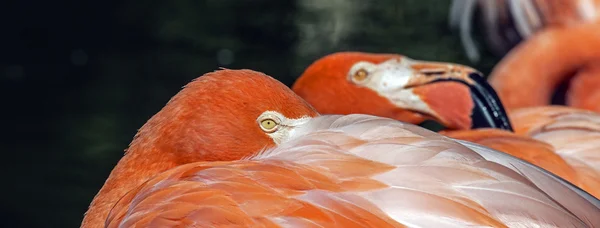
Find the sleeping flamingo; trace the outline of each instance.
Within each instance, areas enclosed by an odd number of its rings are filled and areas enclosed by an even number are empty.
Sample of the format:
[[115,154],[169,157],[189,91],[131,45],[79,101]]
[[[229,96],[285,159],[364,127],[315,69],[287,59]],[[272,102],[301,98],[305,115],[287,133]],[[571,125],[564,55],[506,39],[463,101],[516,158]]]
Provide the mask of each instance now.
[[164,227],[177,226],[210,227],[217,226],[304,227],[448,227],[480,226],[499,227],[532,226],[557,227],[600,227],[600,202],[559,178],[537,167],[505,154],[468,142],[452,140],[420,127],[381,117],[362,115],[339,115],[321,116],[308,104],[279,82],[261,73],[248,70],[220,70],[203,76],[187,85],[141,128],[127,152],[112,172],[104,187],[95,198],[81,227]]
[[[576,161],[588,159],[600,160],[600,154],[592,150],[586,150],[579,153],[562,153],[550,143],[534,139],[526,135],[514,135],[512,125],[494,91],[483,79],[477,71],[469,67],[456,64],[413,60],[404,56],[391,54],[377,54],[354,52],[341,52],[326,56],[316,61],[306,69],[293,86],[293,90],[323,114],[345,114],[360,113],[387,117],[416,124],[426,119],[436,120],[451,130],[441,133],[454,138],[472,141],[504,152],[520,158],[546,169],[580,187],[596,197],[600,197],[600,178],[588,178],[600,172],[599,166],[581,166]],[[587,146],[600,149],[593,141],[586,141],[584,145],[570,144],[567,150],[574,150]],[[513,117],[517,124],[527,123],[520,117]],[[600,133],[600,128],[591,130]]]
[[[169,101],[165,107],[156,114],[138,131],[126,153],[113,170],[102,188],[92,202],[81,227],[102,227],[109,211],[119,199],[129,191],[139,186],[153,176],[177,166],[198,161],[228,161],[241,159],[266,147],[274,145],[274,139],[260,128],[256,128],[256,118],[264,112],[269,110],[285,116],[290,120],[289,124],[294,124],[293,120],[301,121],[305,116],[316,116],[317,112],[303,100],[292,93],[285,93],[287,87],[276,81],[252,71],[239,71],[221,70],[199,78],[190,83]],[[266,125],[275,123],[266,121]],[[248,134],[242,136],[241,132]]]

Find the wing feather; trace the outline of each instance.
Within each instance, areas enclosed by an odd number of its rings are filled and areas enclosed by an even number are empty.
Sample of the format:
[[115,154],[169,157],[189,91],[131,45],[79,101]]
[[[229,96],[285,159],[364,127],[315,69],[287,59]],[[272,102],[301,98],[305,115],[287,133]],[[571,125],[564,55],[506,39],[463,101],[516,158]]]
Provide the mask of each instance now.
[[539,167],[507,154],[498,152],[480,145],[465,141],[457,140],[462,144],[472,149],[480,154],[487,159],[512,169],[533,183],[562,207],[568,210],[581,220],[594,227],[592,224],[596,225],[600,223],[600,201],[588,193],[559,177]]
[[538,107],[517,109],[511,113],[511,119],[516,127],[516,133],[523,135],[545,142],[553,146],[554,152],[563,158],[570,165],[575,169],[580,178],[580,182],[579,186],[587,191],[595,197],[600,197],[600,114],[591,111],[562,106],[545,106],[543,107]]

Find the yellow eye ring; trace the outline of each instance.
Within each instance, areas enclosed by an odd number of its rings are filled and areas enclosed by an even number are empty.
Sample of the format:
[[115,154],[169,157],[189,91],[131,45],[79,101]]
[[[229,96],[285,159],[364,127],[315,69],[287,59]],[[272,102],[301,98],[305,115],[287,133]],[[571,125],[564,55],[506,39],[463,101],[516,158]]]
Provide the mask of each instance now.
[[273,132],[277,130],[279,124],[274,119],[268,118],[260,121],[260,126],[262,130],[269,133]]
[[366,79],[369,74],[365,69],[360,69],[358,70],[354,73],[353,78],[356,81],[362,81]]

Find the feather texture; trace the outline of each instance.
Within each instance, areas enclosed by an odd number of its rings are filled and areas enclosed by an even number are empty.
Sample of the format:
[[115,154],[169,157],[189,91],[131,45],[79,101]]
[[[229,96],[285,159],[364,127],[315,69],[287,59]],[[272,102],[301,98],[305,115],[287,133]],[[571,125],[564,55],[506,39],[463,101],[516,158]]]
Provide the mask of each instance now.
[[278,146],[248,159],[228,162],[202,162],[183,165],[160,174],[123,197],[112,210],[107,221],[107,227],[206,226],[224,225],[231,226],[286,227],[405,227],[589,227],[600,226],[599,209],[592,199],[581,195],[567,183],[536,167],[510,156],[491,149],[458,142],[416,126],[385,118],[362,115],[316,117],[294,131],[291,138]]
[[515,130],[517,134],[528,136],[547,143],[553,146],[555,153],[559,155],[577,171],[583,184],[582,188],[586,190],[596,197],[600,197],[600,115],[595,112],[562,106],[546,106],[542,107],[526,108],[517,109],[510,114],[511,120],[518,126]]

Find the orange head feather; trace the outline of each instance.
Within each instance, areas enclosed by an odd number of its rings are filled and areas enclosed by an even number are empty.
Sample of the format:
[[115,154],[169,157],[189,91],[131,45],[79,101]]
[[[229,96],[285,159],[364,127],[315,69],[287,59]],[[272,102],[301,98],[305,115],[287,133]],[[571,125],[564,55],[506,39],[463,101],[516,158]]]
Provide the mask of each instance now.
[[316,61],[308,67],[302,75],[294,84],[292,88],[296,93],[307,101],[317,109],[320,113],[327,114],[350,114],[357,113],[374,115],[396,119],[412,123],[419,123],[425,120],[425,116],[419,113],[398,107],[384,97],[380,96],[377,92],[365,87],[360,87],[348,82],[347,77],[351,67],[358,62],[363,61],[367,61],[375,64],[379,64],[388,60],[396,58],[403,58],[402,56],[394,54],[373,54],[354,52],[343,52],[331,54]]
[[394,54],[377,54],[353,52],[342,52],[326,56],[313,63],[294,84],[293,90],[310,103],[320,112],[324,114],[342,114],[361,113],[387,117],[415,124],[421,122],[427,118],[437,120],[449,128],[456,129],[468,129],[474,127],[494,127],[510,129],[510,125],[502,107],[495,93],[476,70],[466,66],[450,63],[421,61]]
[[211,161],[234,160],[250,155],[265,147],[274,145],[273,140],[264,133],[258,125],[256,120],[264,111],[276,111],[289,118],[299,118],[303,116],[316,116],[317,112],[311,106],[280,82],[264,74],[249,70],[219,70],[198,78],[187,85],[167,103],[165,107],[149,120],[140,130],[131,145],[130,152],[144,153],[148,152],[147,148],[154,147],[160,150],[160,154],[175,153],[180,163],[187,163],[195,161]]

